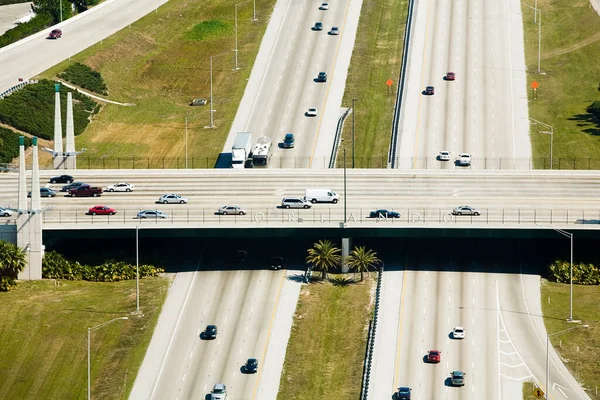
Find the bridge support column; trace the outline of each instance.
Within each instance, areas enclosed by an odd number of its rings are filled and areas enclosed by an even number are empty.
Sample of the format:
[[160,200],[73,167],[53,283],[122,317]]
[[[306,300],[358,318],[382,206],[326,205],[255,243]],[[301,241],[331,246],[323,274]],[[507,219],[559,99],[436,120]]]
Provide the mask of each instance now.
[[67,96],[67,110],[66,133],[66,147],[65,168],[73,170],[76,169],[76,157],[74,133],[73,106],[72,93],[68,91]]
[[350,252],[351,244],[351,238],[342,238],[342,273],[346,273],[350,270],[346,262],[348,256]]
[[65,162],[63,150],[62,131],[61,109],[60,98],[60,84],[55,84],[55,106],[54,129],[54,135],[53,158],[53,165],[54,169],[65,169]]

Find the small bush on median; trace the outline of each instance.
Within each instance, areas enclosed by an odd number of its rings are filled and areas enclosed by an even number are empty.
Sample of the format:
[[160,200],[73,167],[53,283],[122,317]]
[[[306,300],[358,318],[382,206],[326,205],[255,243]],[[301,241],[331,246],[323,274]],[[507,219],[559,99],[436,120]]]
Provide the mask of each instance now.
[[104,95],[108,95],[107,87],[100,73],[91,69],[89,66],[80,63],[76,63],[68,67],[68,68],[57,76],[84,89],[87,89],[96,93]]
[[[573,264],[573,283],[584,285],[600,285],[600,270],[592,264],[579,263],[577,264]],[[557,260],[549,266],[549,280],[558,283],[566,283],[570,282],[570,263],[566,261]]]
[[10,290],[16,286],[16,282],[18,275],[25,267],[25,252],[12,243],[0,241],[0,291],[6,291]]

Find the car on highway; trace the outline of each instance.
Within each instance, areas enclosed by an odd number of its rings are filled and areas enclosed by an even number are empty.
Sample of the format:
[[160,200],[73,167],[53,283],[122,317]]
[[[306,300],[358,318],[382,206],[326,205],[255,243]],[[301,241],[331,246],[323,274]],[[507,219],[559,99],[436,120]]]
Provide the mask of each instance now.
[[327,76],[326,72],[319,72],[317,77],[316,80],[318,82],[326,82],[327,80]]
[[327,3],[322,3],[320,7],[318,8],[321,10],[328,10],[329,8],[329,4]]
[[443,161],[449,161],[451,156],[451,152],[449,151],[440,151],[438,156],[438,160]]
[[426,87],[423,93],[426,95],[434,95],[435,88],[433,87],[435,86],[426,86]]
[[13,211],[7,208],[0,207],[0,216],[5,217],[7,217],[12,216],[13,212]]
[[49,34],[47,38],[50,39],[57,39],[62,37],[62,31],[59,29],[53,29]]
[[437,350],[429,350],[427,354],[427,362],[430,363],[440,363],[441,359],[441,351]]
[[412,389],[408,387],[400,387],[399,386],[398,391],[396,394],[396,400],[410,400],[411,398],[411,391]]
[[284,138],[283,143],[283,148],[293,148],[295,144],[295,140],[294,135],[293,133],[287,133]]
[[73,189],[86,184],[83,182],[73,182],[69,184],[62,187],[60,191],[63,192],[67,192],[72,189]]
[[400,218],[400,213],[384,209],[380,209],[378,210],[372,211],[369,213],[369,217],[372,218]]
[[159,219],[165,219],[169,216],[165,213],[157,210],[144,210],[139,212],[138,211],[137,218],[140,219],[146,219],[150,218]]
[[280,256],[275,256],[277,257],[273,257],[271,261],[271,269],[276,270],[282,269],[285,268],[286,264],[285,266],[284,258]]
[[223,205],[225,206],[221,206],[218,210],[218,214],[225,215],[245,215],[246,213],[247,212],[240,207],[236,205]]
[[321,31],[323,30],[323,26],[322,22],[316,22],[314,26],[313,25],[312,30],[317,31]]
[[478,216],[482,213],[476,209],[470,206],[459,206],[455,208],[454,208],[452,212],[453,215],[459,215],[457,216],[466,215],[471,215]]
[[258,369],[258,360],[255,358],[249,358],[246,362],[243,368],[244,373],[256,373]]
[[465,384],[465,373],[461,371],[452,371],[450,374],[450,382],[452,386],[464,386]]
[[334,26],[335,27],[332,27],[330,31],[327,33],[330,35],[339,35],[339,28]]
[[453,72],[447,72],[447,73],[444,78],[447,81],[454,81],[456,78],[456,74]]
[[307,209],[312,207],[312,204],[303,198],[299,197],[285,197],[287,198],[283,198],[281,203],[281,207],[286,209],[293,208],[302,208]]
[[471,164],[472,158],[470,154],[468,153],[460,153],[457,159],[458,166],[470,166]]
[[455,327],[453,329],[452,335],[454,339],[464,339],[465,337],[465,330],[463,327],[459,326]]
[[186,204],[189,200],[185,197],[181,196],[177,194],[171,193],[173,194],[166,194],[160,197],[158,201],[159,203],[166,204]]
[[127,183],[118,183],[116,184],[107,186],[105,190],[105,191],[110,192],[131,192],[135,189],[134,185]]
[[225,400],[227,397],[227,392],[225,384],[219,383],[220,384],[215,384],[212,391],[211,392],[210,396],[210,400]]
[[[41,188],[40,189],[40,196],[43,197],[54,197],[56,196],[56,192],[50,188],[47,188],[43,187]],[[31,197],[31,192],[28,192],[28,197]]]
[[117,211],[113,208],[106,206],[102,205],[98,205],[89,209],[88,214],[93,215],[115,215]]
[[58,183],[70,183],[74,182],[74,178],[70,175],[61,175],[59,176],[51,177],[49,181],[51,184]]
[[316,107],[310,107],[306,113],[304,114],[307,116],[312,117],[316,117],[318,112]]
[[205,329],[201,334],[201,338],[204,339],[215,339],[217,336],[217,326],[212,324],[207,326]]

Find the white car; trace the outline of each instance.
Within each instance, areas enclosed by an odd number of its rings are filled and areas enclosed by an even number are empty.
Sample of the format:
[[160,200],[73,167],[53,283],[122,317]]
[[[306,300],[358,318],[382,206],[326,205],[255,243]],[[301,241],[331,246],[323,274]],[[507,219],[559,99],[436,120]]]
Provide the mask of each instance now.
[[0,216],[4,217],[8,217],[13,215],[13,211],[7,208],[0,207]]
[[131,192],[135,189],[134,185],[127,183],[118,183],[116,184],[107,186],[105,190],[107,192]]
[[441,161],[449,161],[451,156],[451,152],[449,151],[440,151],[439,156],[438,154],[438,159]]
[[165,194],[159,198],[158,202],[164,204],[170,203],[171,204],[186,204],[188,201],[188,199],[177,194]]
[[453,338],[456,339],[464,339],[465,337],[465,331],[463,327],[457,326],[459,327],[454,327],[453,332]]
[[140,219],[145,219],[149,218],[160,219],[165,219],[169,216],[167,214],[157,210],[144,210],[139,212],[138,211],[137,218]]
[[333,26],[329,32],[328,31],[329,35],[339,35],[339,28],[334,26],[334,28]]
[[470,206],[459,206],[455,208],[454,208],[452,212],[453,215],[459,215],[457,216],[466,215],[471,215],[478,216],[481,214],[480,211]]
[[320,7],[318,8],[321,10],[328,10],[329,8],[329,4],[327,3],[322,3]]
[[226,205],[219,208],[218,213],[222,215],[245,215],[246,213],[247,212],[240,207],[236,205]]
[[316,117],[318,112],[316,107],[310,107],[306,113],[305,115],[311,117]]
[[461,166],[470,166],[471,164],[471,155],[468,153],[461,153],[458,157],[458,164]]
[[210,398],[212,400],[225,400],[227,397],[227,392],[226,387],[224,384],[220,383],[219,384],[215,384],[211,393]]

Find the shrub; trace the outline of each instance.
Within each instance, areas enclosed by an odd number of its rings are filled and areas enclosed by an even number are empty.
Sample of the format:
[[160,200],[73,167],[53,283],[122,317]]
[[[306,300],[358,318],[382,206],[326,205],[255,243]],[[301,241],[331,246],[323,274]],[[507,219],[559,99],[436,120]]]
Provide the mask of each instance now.
[[[20,134],[16,132],[6,128],[0,126],[0,163],[10,163],[14,158],[18,157],[19,153],[19,138]],[[25,137],[25,148],[31,146],[32,141],[29,137]]]
[[[589,107],[588,105],[587,111],[593,115],[600,124],[600,101],[594,101]],[[600,91],[600,87],[599,85],[599,89]]]
[[[42,79],[39,83],[26,86],[18,91],[5,98],[0,100],[0,122],[45,139],[52,140],[54,128],[54,82]],[[79,93],[73,92],[73,101],[74,133],[78,135],[84,131],[90,121],[90,117],[96,112],[96,103],[89,98]],[[61,85],[61,103],[62,121],[66,126],[66,92],[71,90]]]
[[15,287],[18,275],[25,267],[25,252],[12,243],[0,241],[0,291],[7,291]]
[[83,64],[75,63],[67,68],[67,69],[58,75],[60,78],[72,83],[82,88],[87,89],[96,93],[108,96],[107,87],[100,73]]
[[[573,265],[573,283],[585,285],[600,285],[600,270],[592,264],[580,263]],[[560,283],[566,283],[570,282],[570,263],[566,261],[557,260],[551,264],[549,268],[549,280]]]
[[8,45],[45,29],[52,25],[53,20],[52,15],[45,13],[38,14],[28,22],[20,24],[4,33],[4,34],[0,36],[0,48]]

